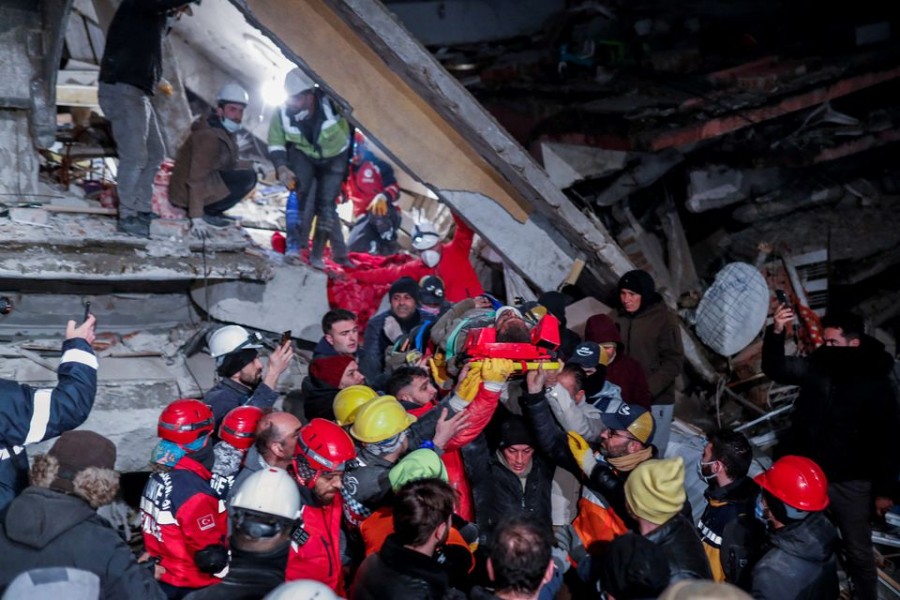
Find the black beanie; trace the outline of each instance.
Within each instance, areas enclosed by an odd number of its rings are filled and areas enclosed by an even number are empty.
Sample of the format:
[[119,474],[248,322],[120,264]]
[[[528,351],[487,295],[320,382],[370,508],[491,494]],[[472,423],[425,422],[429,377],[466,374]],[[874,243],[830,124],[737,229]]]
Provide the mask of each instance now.
[[256,349],[246,348],[236,352],[230,353],[223,356],[221,364],[218,368],[219,376],[228,378],[238,372],[257,358],[258,352]]
[[512,414],[500,425],[499,446],[501,450],[507,447],[515,445],[526,445],[536,447],[536,442],[523,416]]
[[645,299],[649,299],[656,291],[654,281],[650,274],[643,270],[637,269],[628,272],[621,277],[618,283],[618,291],[627,290],[631,291],[640,295]]
[[394,282],[389,289],[389,300],[394,294],[401,293],[405,293],[409,295],[417,302],[418,302],[420,288],[417,282],[410,277],[402,277]]

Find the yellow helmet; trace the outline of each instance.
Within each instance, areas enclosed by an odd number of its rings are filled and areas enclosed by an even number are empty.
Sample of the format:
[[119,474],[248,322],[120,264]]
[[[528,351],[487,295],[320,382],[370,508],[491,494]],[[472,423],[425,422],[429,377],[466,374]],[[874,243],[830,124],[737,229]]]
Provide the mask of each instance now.
[[408,413],[397,400],[394,396],[385,395],[371,400],[358,409],[350,433],[357,440],[367,443],[377,443],[388,439],[407,429],[410,425],[416,421],[416,417]]
[[378,396],[377,392],[365,385],[352,385],[339,391],[336,395],[333,402],[333,410],[337,424],[343,426],[348,426],[354,422],[355,415],[360,407]]

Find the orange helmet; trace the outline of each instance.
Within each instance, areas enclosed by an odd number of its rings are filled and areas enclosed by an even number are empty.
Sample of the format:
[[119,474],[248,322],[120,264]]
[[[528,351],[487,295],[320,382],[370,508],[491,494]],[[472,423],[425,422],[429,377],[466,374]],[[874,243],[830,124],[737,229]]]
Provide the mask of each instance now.
[[759,486],[790,507],[804,511],[822,511],[828,506],[829,502],[827,491],[828,483],[825,475],[821,468],[813,461],[805,457],[789,455],[776,461],[770,469],[756,476],[754,480]]

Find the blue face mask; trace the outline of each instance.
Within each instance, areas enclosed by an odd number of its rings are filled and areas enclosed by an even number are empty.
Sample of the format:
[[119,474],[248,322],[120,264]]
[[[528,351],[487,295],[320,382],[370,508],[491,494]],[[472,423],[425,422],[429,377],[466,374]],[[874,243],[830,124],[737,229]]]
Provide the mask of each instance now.
[[241,127],[241,123],[232,120],[224,117],[221,120],[223,126],[228,132],[233,133],[237,132]]

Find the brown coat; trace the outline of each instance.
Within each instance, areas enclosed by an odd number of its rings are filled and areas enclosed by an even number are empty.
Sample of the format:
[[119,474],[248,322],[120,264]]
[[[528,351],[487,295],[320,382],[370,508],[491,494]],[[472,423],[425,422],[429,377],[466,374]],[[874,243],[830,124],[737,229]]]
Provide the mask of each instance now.
[[679,325],[677,316],[660,300],[631,316],[621,309],[614,318],[619,329],[626,354],[637,360],[645,370],[653,404],[674,404],[675,380],[681,374],[684,357]]
[[192,124],[191,133],[178,149],[169,186],[169,199],[172,205],[188,209],[189,218],[197,218],[203,216],[205,206],[226,198],[231,193],[218,172],[222,170],[232,170],[241,167],[238,163],[238,148],[233,138],[223,127],[210,125],[207,119],[201,117]]

